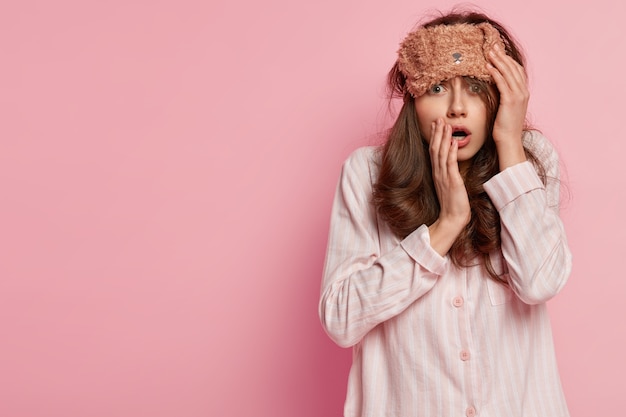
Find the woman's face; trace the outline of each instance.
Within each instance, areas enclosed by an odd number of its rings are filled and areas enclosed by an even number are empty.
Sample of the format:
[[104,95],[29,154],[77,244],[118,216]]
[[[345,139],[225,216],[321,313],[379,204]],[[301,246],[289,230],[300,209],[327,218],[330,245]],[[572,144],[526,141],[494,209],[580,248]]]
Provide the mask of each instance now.
[[415,105],[419,127],[426,140],[430,142],[432,130],[431,124],[439,118],[452,127],[453,139],[458,141],[458,161],[462,165],[472,159],[485,143],[487,134],[487,110],[486,105],[481,96],[481,85],[461,77],[455,77],[433,86],[425,93],[415,99]]

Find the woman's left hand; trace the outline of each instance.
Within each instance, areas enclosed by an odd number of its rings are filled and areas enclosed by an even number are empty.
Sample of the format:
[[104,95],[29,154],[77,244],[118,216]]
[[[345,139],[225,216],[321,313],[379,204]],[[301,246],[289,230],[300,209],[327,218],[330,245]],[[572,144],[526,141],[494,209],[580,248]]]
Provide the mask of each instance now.
[[526,160],[522,141],[522,137],[530,94],[528,89],[526,75],[522,66],[507,54],[499,47],[494,47],[489,53],[489,58],[491,62],[487,67],[500,93],[500,102],[493,129],[493,137],[497,148],[501,170]]

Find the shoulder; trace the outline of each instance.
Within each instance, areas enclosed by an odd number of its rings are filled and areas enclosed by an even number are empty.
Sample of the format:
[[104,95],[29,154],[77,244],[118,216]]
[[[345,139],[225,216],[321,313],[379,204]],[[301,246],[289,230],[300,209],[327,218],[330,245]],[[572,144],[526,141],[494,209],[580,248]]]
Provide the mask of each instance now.
[[543,133],[537,130],[528,130],[524,132],[523,141],[524,147],[530,151],[537,158],[544,163],[557,157],[555,149],[551,142],[543,134]]
[[378,164],[377,163],[379,156],[378,148],[369,146],[356,149],[346,158],[342,166],[336,192],[336,204],[349,208],[351,210],[366,210],[366,207],[370,206],[374,187],[375,179]]
[[367,179],[371,182],[374,182],[378,168],[380,159],[380,147],[374,146],[365,146],[356,149],[347,157],[343,164],[342,171],[342,175],[346,177],[346,175],[359,177],[363,179]]
[[559,156],[554,146],[540,131],[534,130],[529,130],[524,132],[523,142],[524,146],[536,159],[536,163],[540,164],[543,168],[544,173],[549,177],[559,177]]
[[343,165],[365,165],[376,164],[380,158],[380,148],[376,146],[365,146],[355,149],[346,159]]

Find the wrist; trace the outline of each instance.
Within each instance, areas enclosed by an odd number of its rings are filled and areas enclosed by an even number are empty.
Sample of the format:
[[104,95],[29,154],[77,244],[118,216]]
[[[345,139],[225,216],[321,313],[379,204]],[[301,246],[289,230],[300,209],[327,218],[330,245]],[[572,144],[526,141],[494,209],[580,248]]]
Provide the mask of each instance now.
[[457,238],[468,222],[462,219],[446,219],[438,218],[433,224],[428,227],[431,247],[442,256],[446,255],[456,240]]
[[512,166],[526,161],[527,160],[524,148],[521,140],[509,141],[496,140],[494,139],[498,156],[500,172]]

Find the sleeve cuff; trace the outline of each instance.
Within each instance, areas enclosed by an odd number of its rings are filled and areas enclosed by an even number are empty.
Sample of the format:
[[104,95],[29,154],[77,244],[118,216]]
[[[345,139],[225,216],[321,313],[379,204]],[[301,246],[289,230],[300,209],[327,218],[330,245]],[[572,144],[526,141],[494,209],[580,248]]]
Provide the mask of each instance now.
[[493,177],[483,185],[484,188],[498,212],[505,206],[520,196],[535,189],[543,189],[544,185],[537,174],[531,162],[527,161],[508,168]]
[[427,225],[422,225],[408,236],[401,242],[401,246],[410,257],[418,264],[427,270],[438,275],[442,275],[445,271],[447,263],[447,260],[434,250],[430,244],[430,237]]

